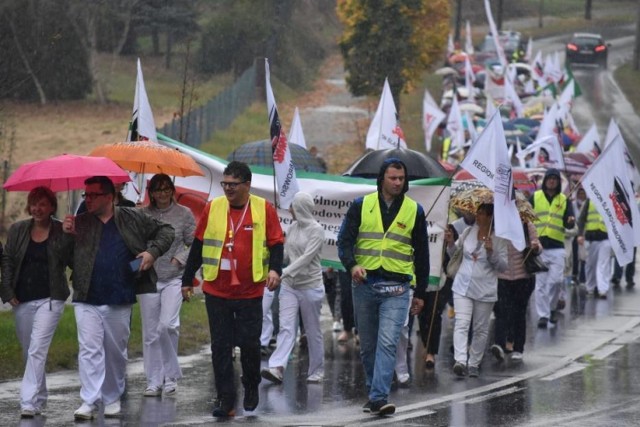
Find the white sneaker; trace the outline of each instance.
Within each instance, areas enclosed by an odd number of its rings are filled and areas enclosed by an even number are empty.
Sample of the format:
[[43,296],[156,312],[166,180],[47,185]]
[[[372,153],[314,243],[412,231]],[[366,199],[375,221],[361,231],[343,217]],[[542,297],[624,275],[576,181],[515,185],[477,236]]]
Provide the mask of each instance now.
[[398,384],[402,386],[407,385],[408,385],[410,378],[410,374],[408,373],[403,373],[405,374],[401,374],[397,375]]
[[121,405],[120,400],[117,400],[111,404],[105,405],[104,410],[104,416],[108,418],[111,417],[116,417],[120,416],[121,412]]
[[36,414],[36,413],[35,409],[24,408],[22,409],[21,410],[21,418],[33,418]]
[[324,377],[325,376],[321,373],[314,373],[307,378],[307,382],[310,383],[319,383],[323,381]]
[[81,420],[90,420],[94,418],[97,410],[95,405],[91,404],[83,403],[74,413],[74,418]]
[[148,397],[156,397],[161,396],[162,392],[162,388],[159,386],[149,386],[144,390],[143,395],[143,396]]
[[281,384],[283,379],[283,374],[281,368],[270,368],[268,369],[262,369],[261,374],[262,378],[266,379],[272,382],[277,384]]
[[332,328],[334,332],[338,332],[342,330],[342,324],[338,321],[334,321],[333,326]]
[[177,383],[175,379],[170,379],[165,382],[164,387],[164,395],[167,396],[175,396],[177,393]]

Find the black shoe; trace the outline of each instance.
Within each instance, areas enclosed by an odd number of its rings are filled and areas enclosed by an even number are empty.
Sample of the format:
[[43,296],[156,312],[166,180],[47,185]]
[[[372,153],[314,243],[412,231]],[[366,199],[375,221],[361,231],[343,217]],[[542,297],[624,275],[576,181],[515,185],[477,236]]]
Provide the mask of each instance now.
[[370,414],[375,415],[383,416],[390,415],[394,413],[396,408],[394,404],[389,403],[385,400],[379,400],[381,401],[372,402],[370,408]]
[[555,324],[556,324],[558,320],[557,316],[557,312],[554,310],[552,310],[551,313],[549,320],[550,323]]
[[373,402],[372,401],[368,401],[363,405],[362,410],[362,411],[366,413],[370,413],[371,411],[371,407]]
[[212,412],[212,416],[218,418],[226,418],[235,416],[235,405],[231,399],[221,398],[214,400],[214,407]]
[[634,288],[635,284],[635,282],[633,281],[627,281],[626,286],[627,289],[631,289]]
[[269,357],[271,353],[270,349],[266,346],[261,346],[261,350],[260,350],[262,359],[263,358],[267,358]]
[[257,386],[250,386],[245,388],[244,392],[244,396],[243,405],[245,411],[253,411],[257,408],[259,401],[259,390]]
[[543,328],[547,328],[548,320],[549,319],[545,317],[541,317],[538,322],[538,328],[545,329]]
[[620,286],[620,279],[616,278],[612,278],[610,281],[614,286],[614,288],[619,288]]

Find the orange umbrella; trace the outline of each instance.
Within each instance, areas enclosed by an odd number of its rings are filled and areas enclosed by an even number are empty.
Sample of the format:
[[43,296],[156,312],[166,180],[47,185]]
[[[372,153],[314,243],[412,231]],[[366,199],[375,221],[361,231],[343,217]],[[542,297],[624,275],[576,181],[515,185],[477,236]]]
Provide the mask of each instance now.
[[124,169],[141,174],[154,174],[163,173],[172,176],[203,176],[204,174],[193,158],[175,149],[150,141],[132,141],[110,144],[105,144],[97,147],[88,155],[93,156],[107,157]]

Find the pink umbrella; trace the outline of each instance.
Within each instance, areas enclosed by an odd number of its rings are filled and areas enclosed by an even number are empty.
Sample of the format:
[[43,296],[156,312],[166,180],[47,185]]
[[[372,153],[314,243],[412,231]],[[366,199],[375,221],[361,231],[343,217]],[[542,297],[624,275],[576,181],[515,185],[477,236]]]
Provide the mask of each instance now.
[[108,176],[115,184],[131,181],[128,173],[121,168],[110,159],[102,157],[81,156],[68,154],[58,156],[43,160],[22,164],[6,181],[3,188],[9,191],[29,191],[38,186],[45,186],[56,192],[84,188],[84,181],[88,178],[94,176]]

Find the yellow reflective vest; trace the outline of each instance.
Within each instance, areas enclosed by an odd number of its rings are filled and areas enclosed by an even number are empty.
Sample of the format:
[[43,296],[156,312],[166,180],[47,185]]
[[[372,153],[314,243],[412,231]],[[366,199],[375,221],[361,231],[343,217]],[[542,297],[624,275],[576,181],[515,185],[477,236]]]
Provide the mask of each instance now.
[[567,200],[565,195],[560,193],[555,196],[550,204],[542,190],[537,190],[534,194],[534,209],[539,219],[535,223],[539,237],[546,236],[560,242],[564,242],[565,231],[563,217],[567,204]]
[[590,200],[589,202],[585,227],[585,231],[601,231],[606,233],[607,231],[606,225],[602,217],[597,210],[594,205]]
[[361,213],[361,221],[355,251],[355,259],[358,264],[367,270],[375,270],[382,267],[385,271],[414,276],[413,254],[414,250],[411,244],[411,237],[417,214],[417,203],[411,199],[405,196],[399,212],[385,233],[379,203],[378,192],[364,196]]
[[[228,231],[229,204],[226,197],[222,196],[214,199],[211,203],[207,225],[203,237],[203,247],[202,251],[203,265],[203,279],[211,282],[217,278],[220,266],[220,260],[222,256],[223,247]],[[253,225],[252,238],[252,267],[253,281],[257,283],[266,280],[268,273],[268,265],[269,253],[266,240],[266,200],[260,197],[251,195],[249,200]]]

